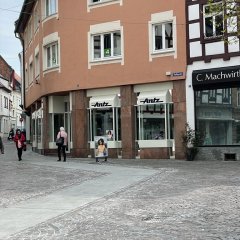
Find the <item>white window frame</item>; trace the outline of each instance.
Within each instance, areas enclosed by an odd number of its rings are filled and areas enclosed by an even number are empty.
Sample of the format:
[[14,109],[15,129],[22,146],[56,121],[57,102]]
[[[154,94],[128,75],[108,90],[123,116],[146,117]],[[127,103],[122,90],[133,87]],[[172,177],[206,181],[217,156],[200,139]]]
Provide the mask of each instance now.
[[33,81],[33,77],[34,76],[33,72],[34,74],[33,69],[33,62],[32,60],[29,64],[29,83],[30,85]]
[[[91,37],[92,61],[104,61],[110,59],[117,59],[121,58],[122,54],[121,43],[120,41],[120,54],[116,55],[114,55],[114,45],[113,47],[114,41],[114,34],[116,33],[120,33],[121,42],[122,40],[121,31],[119,30],[116,31],[103,33],[99,34],[95,34],[91,36]],[[105,56],[104,41],[104,36],[110,34],[111,42],[110,54],[109,56]],[[95,37],[98,36],[100,37],[100,58],[95,58],[94,55],[94,37]]]
[[[58,42],[56,41],[51,43],[50,43],[44,46],[45,51],[45,55],[46,67],[48,69],[54,68],[59,66],[59,51]],[[55,61],[53,58],[53,51],[55,51],[56,56]],[[49,55],[47,54],[50,54],[50,59],[51,59],[49,62]]]
[[[177,26],[176,20],[176,16],[173,15],[173,11],[172,10],[170,11],[163,12],[157,13],[153,13],[151,16],[151,21],[148,22],[149,36],[149,62],[153,61],[154,58],[172,56],[176,59],[177,57],[177,43],[176,24]],[[169,48],[162,49],[156,50],[155,47],[155,26],[167,24],[168,23],[172,23],[172,43],[173,47]]]
[[41,18],[40,13],[40,11],[39,6],[37,1],[35,8],[34,9],[33,23],[34,25],[34,32],[36,32],[38,30]]
[[[172,25],[172,38],[173,38],[173,26],[173,21],[167,21],[169,22],[165,22],[154,24],[152,25],[153,41],[153,53],[159,53],[163,52],[172,51],[174,50],[174,47],[173,46],[171,48],[167,48],[164,40],[165,38],[165,34],[166,24],[167,24],[171,23]],[[162,49],[156,49],[155,32],[155,28],[156,26],[160,26],[161,24],[162,28],[162,37],[163,35],[162,42]],[[173,45],[174,39],[173,39],[172,40],[172,45]]]
[[35,78],[37,78],[40,74],[40,58],[39,53],[38,51],[35,55]]
[[[46,17],[49,17],[55,14],[57,14],[57,0],[45,0],[45,13]],[[52,8],[52,3],[54,6],[54,8]]]
[[[216,27],[217,23],[216,22],[216,18],[217,16],[221,16],[222,14],[223,22],[223,32],[224,30],[224,14],[223,12],[218,14],[213,13],[207,14],[206,12],[206,8],[210,6],[208,5],[204,5],[203,8],[203,16],[204,32],[204,36],[206,39],[220,37],[224,34],[223,33],[219,35],[216,35]],[[210,18],[208,17],[212,17],[213,29],[213,35],[211,36],[206,36],[206,18]],[[218,2],[216,3],[212,3],[216,5],[218,4],[222,4],[222,2]]]
[[[42,58],[43,74],[45,74],[45,71],[54,71],[58,70],[60,73],[60,39],[58,35],[58,32],[55,32],[48,35],[43,38],[42,53]],[[49,67],[48,65],[47,48],[54,45],[57,45],[57,52],[56,64],[51,64]],[[52,54],[52,50],[49,51],[51,51],[50,53]],[[37,49],[36,52],[38,51]]]
[[[124,66],[124,45],[123,26],[122,28],[121,23],[118,19],[118,21],[109,22],[97,24],[95,25],[91,25],[88,34],[88,69],[89,69],[93,66],[98,65],[115,63],[119,63]],[[101,58],[98,58],[94,59],[94,50],[93,37],[98,35],[111,34],[115,33],[116,32],[120,32],[121,37],[120,46],[121,52],[119,55],[113,56],[113,55],[106,57],[102,57],[104,54],[103,46],[103,42],[102,40],[101,47]]]

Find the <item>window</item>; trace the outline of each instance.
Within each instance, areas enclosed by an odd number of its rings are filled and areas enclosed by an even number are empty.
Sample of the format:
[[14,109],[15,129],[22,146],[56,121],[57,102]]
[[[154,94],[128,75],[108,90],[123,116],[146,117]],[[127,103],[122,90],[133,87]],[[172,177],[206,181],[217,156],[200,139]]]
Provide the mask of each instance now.
[[[201,132],[204,136],[204,141],[203,146],[219,145],[217,146],[226,145],[240,145],[240,111],[239,107],[237,103],[238,99],[238,88],[223,88],[225,89],[204,90],[198,91],[198,94],[195,94],[196,114],[196,129]],[[210,98],[214,96],[215,100],[210,101]]]
[[40,20],[40,15],[38,6],[37,5],[34,11],[34,17],[33,15],[34,21],[34,33],[36,31],[39,26]]
[[219,89],[207,90],[197,91],[196,94],[196,99],[197,103],[202,104],[216,104],[220,105],[225,104],[231,104],[232,98],[231,100],[232,94],[232,92],[230,88],[226,89]]
[[92,36],[92,47],[93,57],[92,55],[93,60],[102,60],[121,56],[121,33],[120,31],[117,31],[113,32],[95,35]]
[[51,68],[57,66],[58,66],[58,43],[56,42],[45,46],[46,58],[46,64],[47,68]]
[[161,104],[154,104],[140,105],[136,107],[137,133],[136,131],[137,139],[140,140],[147,140],[172,139],[174,138],[173,133],[174,132],[173,128],[174,124],[173,111],[173,104],[171,103],[165,103]]
[[107,136],[110,130],[112,134],[112,138],[107,140],[113,141],[117,141],[121,140],[121,113],[120,108],[116,107],[113,108],[108,108],[104,109],[100,108],[90,109],[89,116],[90,127],[89,134],[89,141],[93,141],[95,136]]
[[28,43],[30,43],[32,39],[32,21],[29,21],[27,29],[27,35]]
[[40,72],[40,63],[39,58],[39,54],[38,52],[35,56],[35,77],[39,76]]
[[169,22],[165,23],[157,24],[153,25],[153,50],[154,52],[157,51],[173,49],[173,24],[172,22]]
[[8,109],[8,101],[9,101],[7,97],[4,96],[4,108]]
[[46,16],[49,16],[55,14],[57,11],[56,4],[56,0],[46,0]]
[[29,82],[30,84],[33,80],[33,65],[32,61],[29,65]]
[[[208,5],[204,6],[204,33],[206,38],[208,38],[222,36],[223,32],[223,11],[219,11],[222,7],[222,3],[215,3],[213,6],[215,7],[210,7],[210,5]],[[217,11],[214,11],[215,8],[218,9]]]

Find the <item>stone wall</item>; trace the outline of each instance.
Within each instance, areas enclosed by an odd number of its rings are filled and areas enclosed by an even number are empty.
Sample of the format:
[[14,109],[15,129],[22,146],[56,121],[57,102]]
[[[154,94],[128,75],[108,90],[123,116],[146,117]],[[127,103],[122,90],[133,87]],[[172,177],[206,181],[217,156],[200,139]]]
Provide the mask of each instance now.
[[222,161],[227,160],[225,161],[238,160],[239,162],[240,158],[240,147],[238,146],[234,146],[230,147],[200,147],[197,155],[195,158],[195,160],[215,160]]

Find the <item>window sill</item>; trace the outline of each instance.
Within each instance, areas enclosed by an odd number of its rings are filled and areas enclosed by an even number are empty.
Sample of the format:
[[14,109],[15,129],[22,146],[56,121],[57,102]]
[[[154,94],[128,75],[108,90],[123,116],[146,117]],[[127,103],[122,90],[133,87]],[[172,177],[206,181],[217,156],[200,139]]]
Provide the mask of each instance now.
[[44,20],[43,18],[43,23],[44,23],[54,18],[58,19],[58,13],[54,13],[54,14],[47,16],[45,16]]
[[153,50],[152,55],[157,55],[169,53],[173,53],[176,51],[173,49],[167,49],[165,50],[154,51]]
[[98,65],[106,64],[117,63],[121,63],[122,59],[122,57],[114,57],[116,58],[112,58],[102,59],[90,61],[89,63],[91,66]]
[[43,74],[44,72],[44,75],[51,72],[58,71],[59,71],[59,67],[60,69],[59,65],[56,66],[44,69]]
[[151,58],[166,57],[171,56],[175,56],[176,53],[174,49],[170,49],[168,50],[160,51],[156,51],[151,53]]

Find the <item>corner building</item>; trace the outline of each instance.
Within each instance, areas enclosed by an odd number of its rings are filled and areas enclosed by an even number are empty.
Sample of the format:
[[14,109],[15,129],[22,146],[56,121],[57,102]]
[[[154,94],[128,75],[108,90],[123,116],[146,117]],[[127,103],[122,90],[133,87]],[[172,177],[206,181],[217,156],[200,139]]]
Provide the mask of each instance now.
[[69,1],[59,0],[41,0],[35,1],[25,0],[15,30],[22,40],[24,56],[23,61],[25,98],[24,107],[31,112],[31,123],[30,128],[33,150],[42,154],[56,153],[55,139],[60,126],[64,126],[69,135],[69,154],[74,157],[94,157],[94,137],[107,135],[108,131],[112,131],[112,139],[108,141],[109,157],[120,158],[149,158],[164,159],[172,157],[179,159],[184,158],[182,149],[181,136],[186,120],[185,80],[186,70],[185,1],[181,0],[160,1],[150,0],[73,0]]

